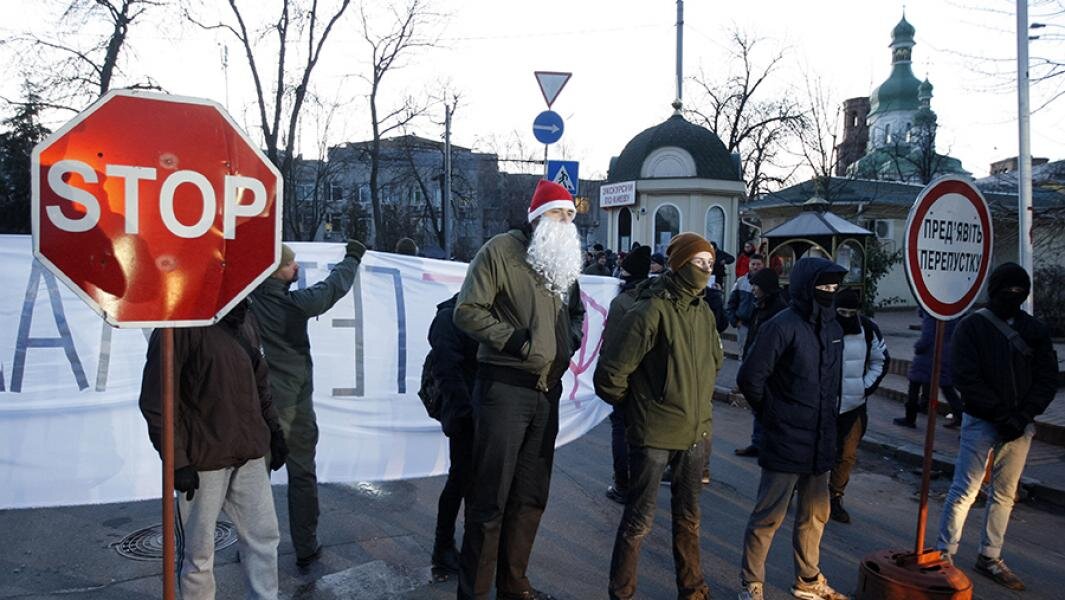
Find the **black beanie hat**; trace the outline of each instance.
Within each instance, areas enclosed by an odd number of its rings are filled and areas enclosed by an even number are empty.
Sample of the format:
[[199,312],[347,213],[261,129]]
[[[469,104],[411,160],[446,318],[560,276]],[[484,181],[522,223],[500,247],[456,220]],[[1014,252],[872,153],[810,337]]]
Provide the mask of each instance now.
[[1007,262],[1000,265],[993,270],[990,276],[988,286],[988,291],[989,297],[996,295],[997,292],[1010,287],[1022,287],[1029,293],[1031,289],[1031,280],[1028,273],[1018,264],[1011,262]]
[[660,253],[653,253],[650,258],[651,262],[663,267],[666,265],[666,260],[665,256]]
[[836,302],[837,308],[852,309],[856,309],[860,308],[860,293],[858,289],[854,288],[844,288],[837,293]]
[[779,278],[778,274],[772,269],[763,268],[756,273],[750,276],[749,281],[752,285],[757,285],[765,294],[772,294],[780,291]]
[[651,254],[649,246],[641,246],[630,252],[619,265],[635,279],[647,279],[651,262]]

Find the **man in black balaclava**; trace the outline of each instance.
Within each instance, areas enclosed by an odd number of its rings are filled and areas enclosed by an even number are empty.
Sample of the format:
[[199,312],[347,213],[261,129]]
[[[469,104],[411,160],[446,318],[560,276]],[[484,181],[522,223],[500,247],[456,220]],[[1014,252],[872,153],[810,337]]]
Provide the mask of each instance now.
[[761,326],[737,376],[738,385],[764,428],[758,460],[762,470],[756,502],[745,532],[741,574],[742,596],[762,598],[765,579],[765,563],[774,534],[785,518],[794,490],[798,499],[793,540],[796,576],[791,592],[795,597],[845,600],[846,596],[831,589],[819,567],[819,544],[829,513],[829,472],[835,462],[836,426],[840,385],[843,334],[833,307],[834,294],[847,270],[823,258],[801,258],[789,273],[791,306]]
[[952,340],[953,378],[964,406],[959,450],[952,483],[946,498],[936,547],[949,558],[957,552],[965,519],[982,483],[988,454],[993,450],[992,491],[988,498],[984,530],[975,570],[1009,589],[1024,590],[1024,584],[1004,563],[1001,552],[1016,490],[1034,433],[1034,419],[1044,411],[1056,394],[1057,359],[1047,326],[1020,308],[1032,290],[1028,272],[1015,263],[1003,263],[992,272],[988,282],[989,306],[966,317],[958,324]]
[[[612,300],[603,333],[604,347],[609,336],[616,335],[620,328],[620,322],[625,313],[635,304],[639,285],[648,279],[651,262],[650,246],[643,245],[631,251],[620,264],[622,284],[616,297]],[[625,424],[624,411],[615,407],[610,416],[612,438],[611,442],[614,476],[612,485],[608,487],[606,494],[607,498],[624,505],[628,487],[628,447],[625,438]]]

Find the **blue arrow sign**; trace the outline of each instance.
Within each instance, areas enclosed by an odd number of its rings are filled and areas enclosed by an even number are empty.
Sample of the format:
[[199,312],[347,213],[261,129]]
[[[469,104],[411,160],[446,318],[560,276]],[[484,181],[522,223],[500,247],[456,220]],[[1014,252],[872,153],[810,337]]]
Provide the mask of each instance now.
[[549,160],[547,164],[547,179],[564,187],[574,196],[578,194],[578,184],[579,178],[578,171],[579,163],[576,161],[563,161]]
[[551,144],[557,142],[561,137],[564,130],[564,125],[561,116],[557,113],[549,110],[541,112],[534,120],[533,125],[533,133],[537,140],[545,144]]

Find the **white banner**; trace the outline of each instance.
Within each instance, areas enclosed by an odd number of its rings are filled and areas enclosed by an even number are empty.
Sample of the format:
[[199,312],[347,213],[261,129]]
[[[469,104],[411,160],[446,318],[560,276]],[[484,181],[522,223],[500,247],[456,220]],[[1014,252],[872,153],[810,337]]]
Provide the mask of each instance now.
[[[0,346],[0,509],[125,501],[160,497],[160,461],[150,442],[137,405],[148,330],[113,329],[32,259],[30,236],[0,236]],[[437,422],[427,416],[416,394],[428,345],[426,335],[437,304],[458,291],[468,265],[369,251],[362,264],[354,289],[330,311],[309,323],[314,365],[314,401],[319,424],[318,477],[323,482],[404,479],[445,473],[448,465],[447,442]],[[586,313],[584,345],[565,376],[560,411],[559,446],[578,438],[604,419],[611,409],[594,395],[591,381],[609,303],[618,290],[615,278],[583,276],[581,282]],[[300,266],[300,288],[328,276],[330,265],[343,258],[342,244],[292,243]],[[284,470],[272,476],[274,483],[284,483]]]

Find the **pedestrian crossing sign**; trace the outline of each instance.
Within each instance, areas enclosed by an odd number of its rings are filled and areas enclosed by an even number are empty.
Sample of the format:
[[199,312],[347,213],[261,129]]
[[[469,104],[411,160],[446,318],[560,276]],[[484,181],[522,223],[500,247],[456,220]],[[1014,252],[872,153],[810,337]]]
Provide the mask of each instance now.
[[579,163],[576,161],[559,161],[549,160],[547,164],[547,179],[564,187],[572,195],[576,196],[578,192],[578,188],[579,176],[578,171]]

